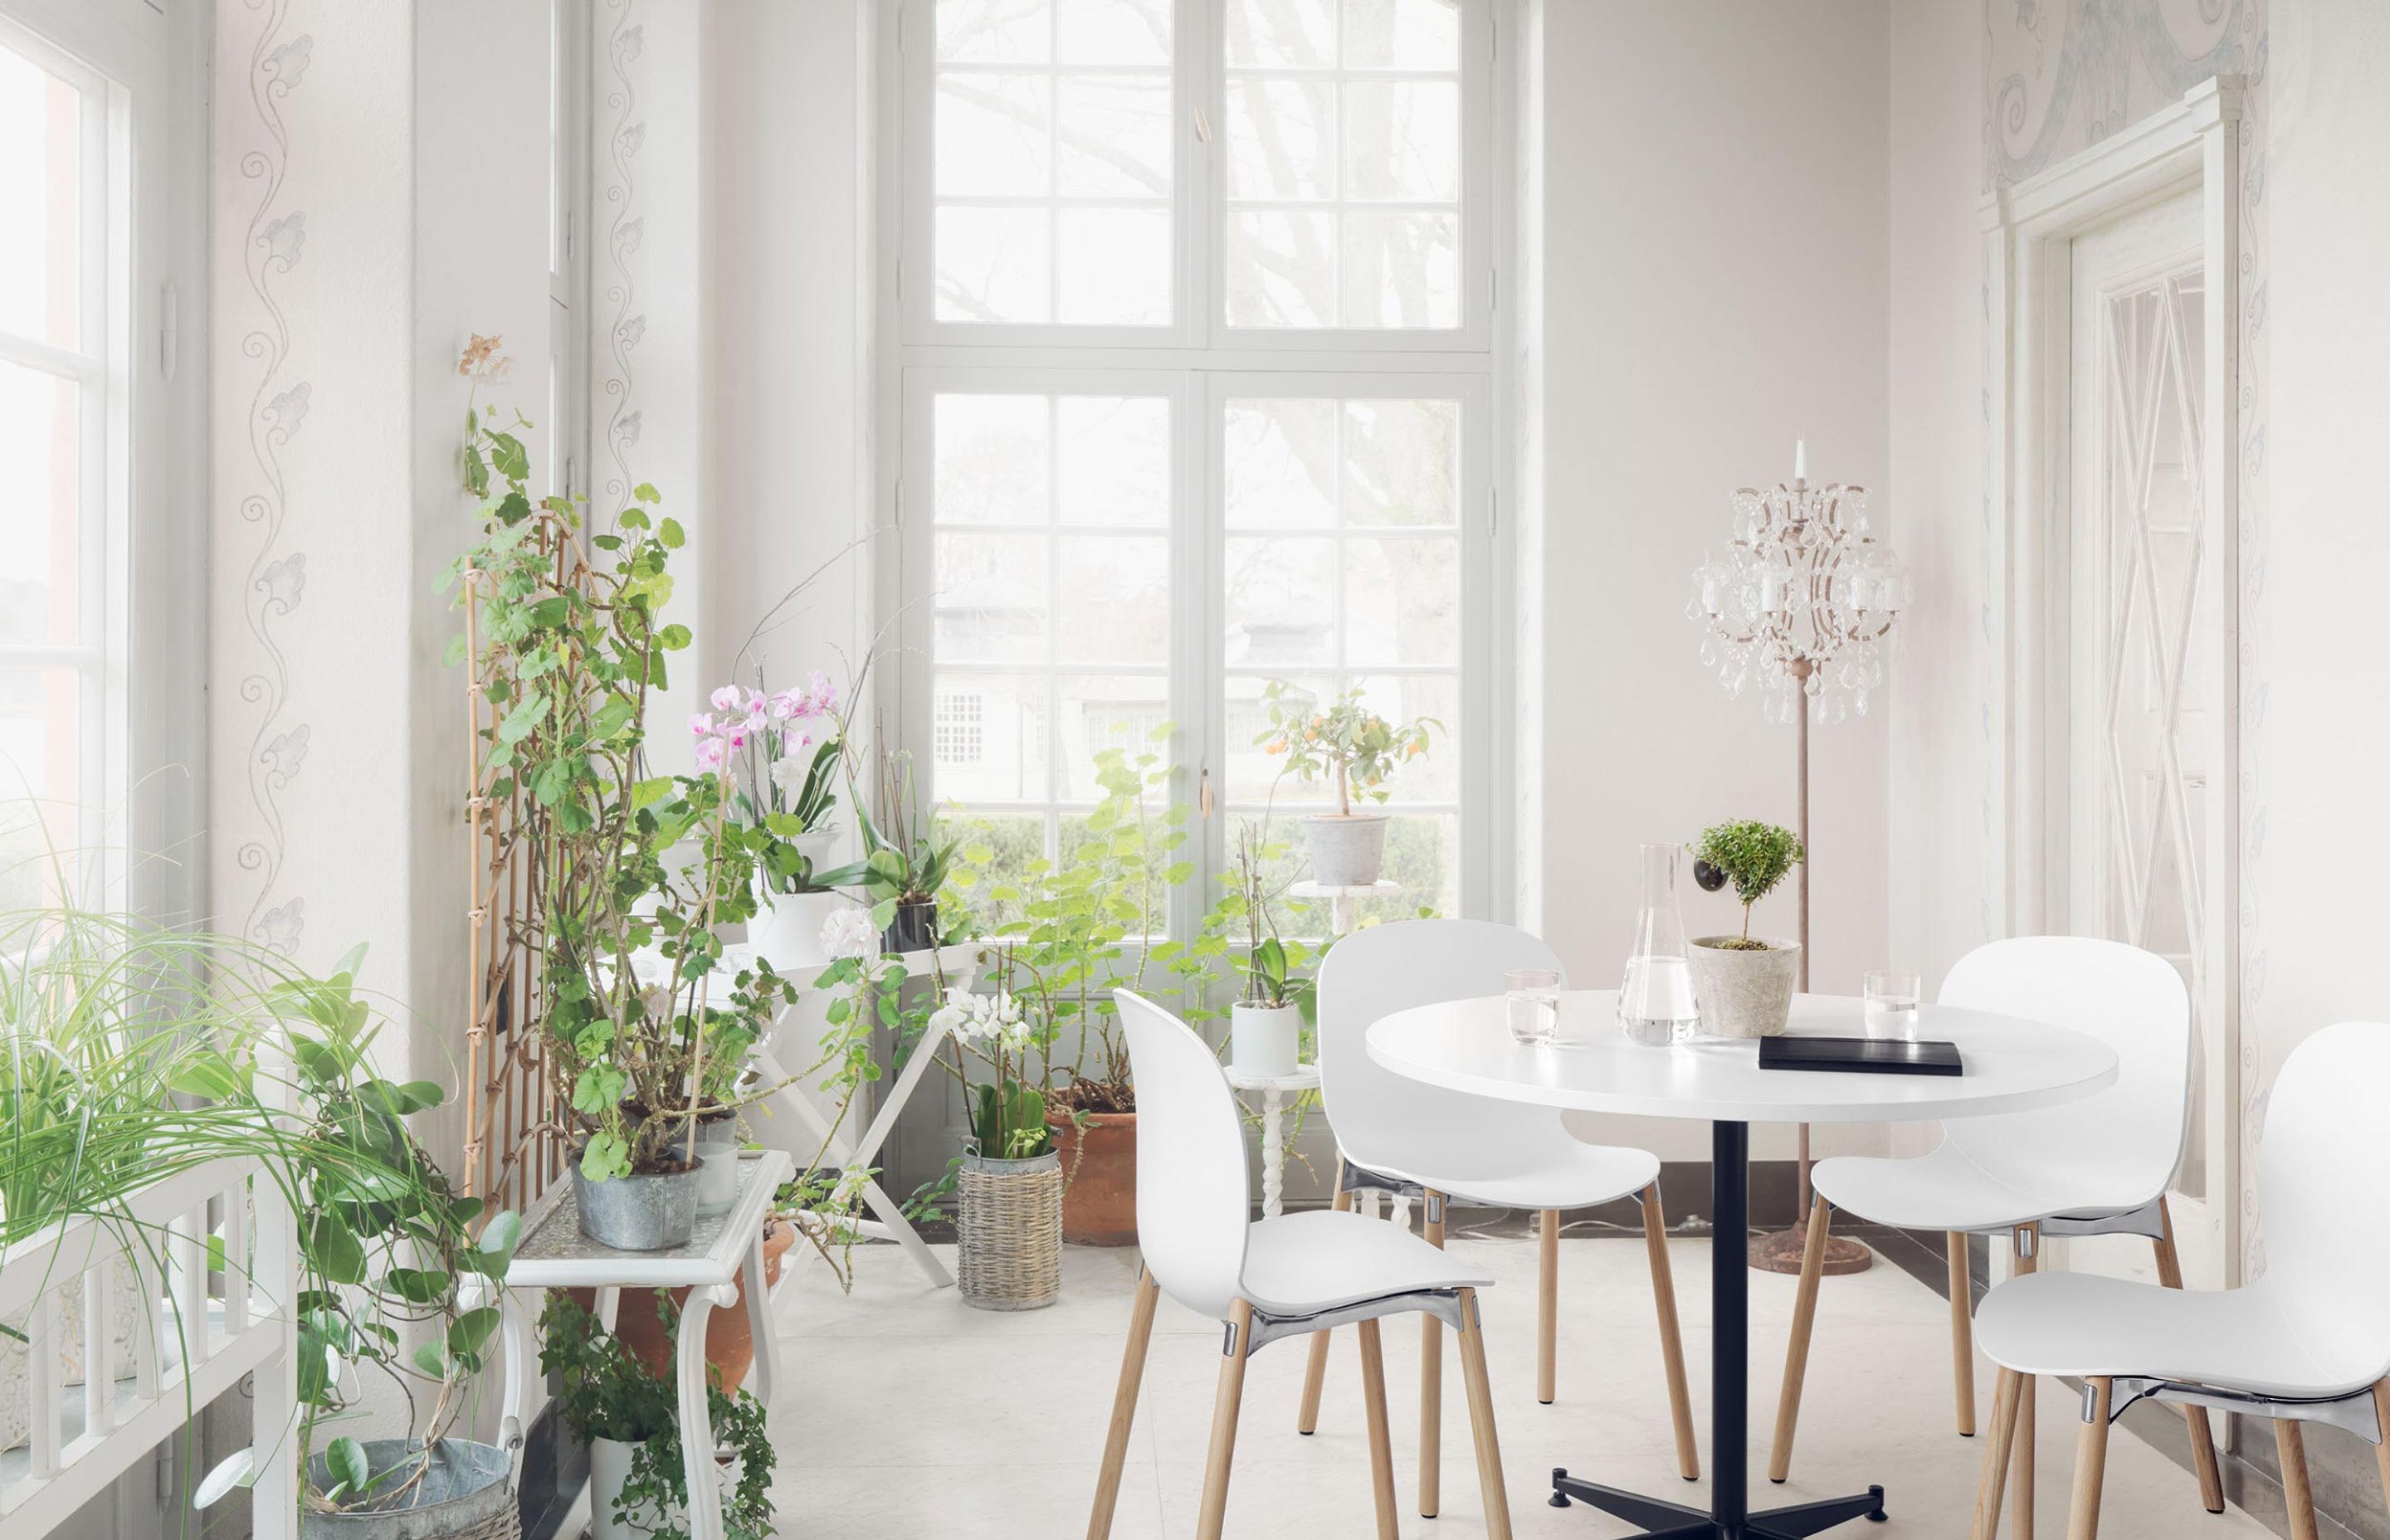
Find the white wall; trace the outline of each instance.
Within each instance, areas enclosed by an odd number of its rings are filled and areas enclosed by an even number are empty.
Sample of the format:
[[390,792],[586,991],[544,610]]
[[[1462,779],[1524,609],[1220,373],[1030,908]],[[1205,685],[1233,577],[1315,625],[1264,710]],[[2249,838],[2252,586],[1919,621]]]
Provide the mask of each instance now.
[[[1523,902],[1580,983],[1614,985],[1636,910],[1635,847],[1646,841],[1691,841],[1706,824],[1744,815],[1794,821],[1794,731],[1767,724],[1752,693],[1733,699],[1699,660],[1701,627],[1685,614],[1692,569],[1728,540],[1731,492],[1789,477],[1794,436],[1805,432],[1818,477],[1881,487],[1887,472],[1888,6],[1881,3],[1548,4],[1542,16],[1544,210],[1529,267],[1539,273],[1543,346],[1540,458],[1543,551],[1522,563],[1542,612],[1543,873]],[[1881,699],[1867,715],[1813,732],[1812,982],[1847,992],[1886,957],[1886,741]],[[1669,1158],[1707,1158],[1703,1130],[1588,1119],[1581,1132],[1656,1145]],[[1693,934],[1733,924],[1731,899],[1687,884],[1682,912]],[[1790,885],[1759,906],[1756,926],[1788,935],[1797,923]],[[1789,1130],[1761,1131],[1758,1154],[1789,1154]],[[1899,533],[1895,501],[1879,494],[1877,520]],[[1871,1135],[1822,1131],[1826,1149]]]

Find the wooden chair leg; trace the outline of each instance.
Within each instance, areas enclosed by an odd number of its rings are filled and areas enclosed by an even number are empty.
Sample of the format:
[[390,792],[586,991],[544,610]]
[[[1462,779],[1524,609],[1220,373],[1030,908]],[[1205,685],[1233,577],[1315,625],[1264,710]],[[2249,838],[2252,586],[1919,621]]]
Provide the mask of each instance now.
[[1815,1198],[1807,1222],[1807,1230],[1769,1460],[1768,1480],[1780,1483],[1787,1480],[1813,1328],[1818,1290],[1830,1227],[1830,1210],[1826,1200],[1821,1196]]
[[1655,1181],[1640,1196],[1648,1261],[1651,1277],[1679,1473],[1688,1482],[1700,1479],[1698,1447],[1690,1403],[1677,1308],[1660,1191]]
[[[1442,1390],[1441,1320],[1432,1314],[1421,1313],[1419,1503],[1422,1517],[1436,1517],[1440,1508],[1441,1400]],[[1445,1243],[1445,1197],[1431,1189],[1424,1195],[1422,1229],[1426,1239],[1441,1251]]]
[[1368,1435],[1379,1540],[1397,1540],[1398,1534],[1389,1422],[1385,1393],[1380,1323],[1375,1318],[1362,1321],[1356,1327],[1361,1351],[1365,1416]]
[[[2010,1456],[2012,1482],[2011,1532],[2015,1540],[2034,1540],[2037,1494],[2037,1427],[2036,1402],[2038,1383],[2035,1376],[2022,1376]],[[2021,1277],[2037,1272],[2040,1238],[2037,1225],[2019,1226],[2015,1273]]]
[[1556,1365],[1558,1251],[1561,1225],[1560,1210],[1541,1210],[1538,1264],[1538,1401],[1548,1405],[1556,1400]]
[[[2222,1513],[2226,1507],[2207,1408],[2197,1406],[2185,1406],[2192,1459],[2204,1507],[2211,1513]],[[2167,1203],[2163,1194],[2158,1201],[2162,1234],[2153,1240],[2160,1283],[2164,1287],[2179,1290],[2183,1283]]]
[[2319,1540],[2301,1426],[2297,1421],[2276,1419],[2274,1427],[2292,1540]]
[[2087,1381],[2089,1415],[2082,1424],[2078,1435],[2077,1457],[2070,1508],[2068,1540],[2096,1540],[2109,1432],[2113,1382],[2108,1377],[2093,1377]]
[[1198,1528],[1199,1540],[1222,1540],[1226,1501],[1237,1432],[1246,1360],[1249,1353],[1252,1307],[1246,1301],[1233,1301],[1227,1324],[1230,1328],[1219,1373]]
[[1976,1431],[1972,1331],[1972,1294],[1967,1236],[1961,1231],[1949,1231],[1947,1236],[1957,1431],[1961,1437],[1971,1437]]
[[1458,1336],[1488,1540],[1511,1540],[1511,1525],[1475,1290],[1459,1290],[1462,1322]]
[[1133,1305],[1133,1312],[1087,1534],[1088,1540],[1105,1540],[1110,1534],[1160,1291],[1150,1274],[1141,1269]]
[[2023,1378],[2003,1367],[1997,1376],[1990,1437],[1986,1444],[1971,1533],[1972,1540],[1995,1540],[2008,1478],[2008,1468]]
[[[1326,1372],[1330,1331],[1324,1329],[1311,1334],[1308,1360],[1298,1415],[1298,1431],[1305,1436],[1316,1431],[1318,1407]],[[1354,1195],[1344,1187],[1345,1164],[1340,1157],[1337,1167],[1336,1190],[1332,1206],[1336,1212],[1351,1212]]]
[[[2390,1378],[2375,1384],[2372,1393],[2378,1424],[2385,1432],[2390,1432]],[[2390,1503],[2390,1438],[2385,1438],[2384,1442],[2375,1446],[2378,1470],[2384,1490],[2385,1503]]]

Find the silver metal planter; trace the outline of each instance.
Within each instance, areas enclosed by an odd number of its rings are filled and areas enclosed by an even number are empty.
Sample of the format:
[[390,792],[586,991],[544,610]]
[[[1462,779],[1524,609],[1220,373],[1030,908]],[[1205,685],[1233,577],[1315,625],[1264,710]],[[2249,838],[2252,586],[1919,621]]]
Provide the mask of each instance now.
[[[424,1477],[397,1496],[396,1505],[387,1510],[303,1514],[301,1532],[305,1540],[519,1540],[518,1504],[509,1481],[511,1461],[506,1449],[469,1440],[444,1438],[433,1447]],[[382,1439],[362,1441],[369,1469],[376,1475],[418,1455],[423,1447],[418,1440]],[[310,1476],[319,1491],[332,1485],[326,1455],[319,1453],[311,1460]]]
[[687,1243],[693,1235],[703,1164],[703,1160],[683,1173],[640,1174],[594,1181],[584,1176],[576,1161],[572,1170],[581,1233],[614,1250],[640,1251],[656,1251]]
[[1388,814],[1358,813],[1347,815],[1317,815],[1306,816],[1302,823],[1314,881],[1326,888],[1366,888],[1379,880],[1390,819]]

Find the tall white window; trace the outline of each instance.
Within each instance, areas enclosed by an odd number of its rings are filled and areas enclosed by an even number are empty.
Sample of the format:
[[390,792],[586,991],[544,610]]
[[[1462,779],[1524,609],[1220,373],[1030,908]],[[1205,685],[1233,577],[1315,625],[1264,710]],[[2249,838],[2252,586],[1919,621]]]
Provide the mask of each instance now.
[[898,713],[940,802],[966,809],[1007,862],[1062,854],[1099,793],[1091,770],[1105,750],[1166,754],[1182,801],[1213,792],[1192,853],[1205,877],[1219,867],[1235,819],[1274,812],[1281,838],[1329,793],[1280,779],[1254,744],[1270,681],[1318,701],[1353,687],[1387,717],[1433,716],[1445,730],[1396,788],[1388,873],[1404,890],[1376,911],[1484,912],[1493,893],[1490,663],[1497,614],[1492,404],[1495,22],[1487,0],[906,0],[897,36],[903,172],[893,311],[904,380],[896,464],[901,558],[887,597],[904,611]]

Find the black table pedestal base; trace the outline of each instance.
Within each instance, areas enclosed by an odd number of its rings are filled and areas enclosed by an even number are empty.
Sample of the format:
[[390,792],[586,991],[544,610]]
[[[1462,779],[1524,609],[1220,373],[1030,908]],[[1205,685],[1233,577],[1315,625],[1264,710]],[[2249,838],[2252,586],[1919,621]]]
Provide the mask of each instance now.
[[1749,1509],[1746,1462],[1748,1410],[1748,1274],[1744,1243],[1748,1234],[1748,1124],[1716,1121],[1713,1125],[1714,1241],[1712,1261],[1713,1320],[1711,1505],[1707,1511],[1575,1479],[1562,1469],[1553,1470],[1551,1506],[1565,1508],[1576,1500],[1640,1527],[1651,1540],[1800,1540],[1857,1518],[1884,1521],[1883,1488],[1871,1485],[1865,1494],[1752,1513]]
[[1551,1506],[1565,1508],[1574,1499],[1638,1526],[1646,1532],[1647,1540],[1801,1540],[1848,1521],[1863,1518],[1884,1521],[1883,1489],[1875,1485],[1863,1494],[1750,1514],[1735,1528],[1707,1511],[1572,1478],[1557,1468],[1553,1472]]

